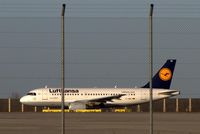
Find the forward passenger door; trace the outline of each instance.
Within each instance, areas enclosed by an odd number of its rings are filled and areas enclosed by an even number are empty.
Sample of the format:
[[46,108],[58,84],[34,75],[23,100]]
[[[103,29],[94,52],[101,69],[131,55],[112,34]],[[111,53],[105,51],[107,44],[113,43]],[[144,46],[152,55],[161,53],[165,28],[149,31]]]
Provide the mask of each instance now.
[[42,90],[42,100],[48,100],[48,90]]

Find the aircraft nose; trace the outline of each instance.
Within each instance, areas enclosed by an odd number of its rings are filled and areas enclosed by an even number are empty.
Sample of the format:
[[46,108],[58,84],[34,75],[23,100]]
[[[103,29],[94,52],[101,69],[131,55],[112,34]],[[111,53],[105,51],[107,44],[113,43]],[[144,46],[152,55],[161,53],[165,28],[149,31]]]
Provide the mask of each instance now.
[[23,105],[26,101],[27,103],[27,97],[25,96],[23,96],[20,100],[20,101]]

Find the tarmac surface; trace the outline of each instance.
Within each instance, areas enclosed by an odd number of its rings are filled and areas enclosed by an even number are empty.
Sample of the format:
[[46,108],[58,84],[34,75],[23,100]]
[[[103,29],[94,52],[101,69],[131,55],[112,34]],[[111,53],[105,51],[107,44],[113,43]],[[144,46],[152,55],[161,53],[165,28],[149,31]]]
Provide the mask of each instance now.
[[[149,134],[149,113],[66,113],[66,134]],[[0,113],[0,134],[61,134],[61,113]],[[200,113],[154,113],[154,134],[200,134]]]

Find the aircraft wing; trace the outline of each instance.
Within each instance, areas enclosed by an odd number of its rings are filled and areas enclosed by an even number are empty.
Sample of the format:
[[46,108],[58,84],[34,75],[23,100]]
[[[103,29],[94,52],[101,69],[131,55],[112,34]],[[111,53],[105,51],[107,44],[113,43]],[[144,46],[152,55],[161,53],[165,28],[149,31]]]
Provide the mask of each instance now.
[[112,101],[114,99],[121,99],[119,98],[123,96],[126,94],[119,94],[121,95],[110,96],[98,98],[93,99],[79,100],[74,102],[82,103],[95,102],[103,102]]
[[111,96],[99,98],[95,99],[89,100],[89,102],[103,102],[112,101],[114,99],[120,99],[120,97],[124,96],[124,94],[120,94],[120,95]]

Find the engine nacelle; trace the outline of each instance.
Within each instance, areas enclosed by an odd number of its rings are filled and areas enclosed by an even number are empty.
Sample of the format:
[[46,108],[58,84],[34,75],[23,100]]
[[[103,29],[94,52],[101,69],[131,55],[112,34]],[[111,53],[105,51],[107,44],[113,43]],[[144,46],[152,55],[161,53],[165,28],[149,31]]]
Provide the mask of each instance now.
[[70,103],[69,108],[69,110],[73,110],[82,109],[86,109],[86,104],[82,103],[74,102],[75,103]]

